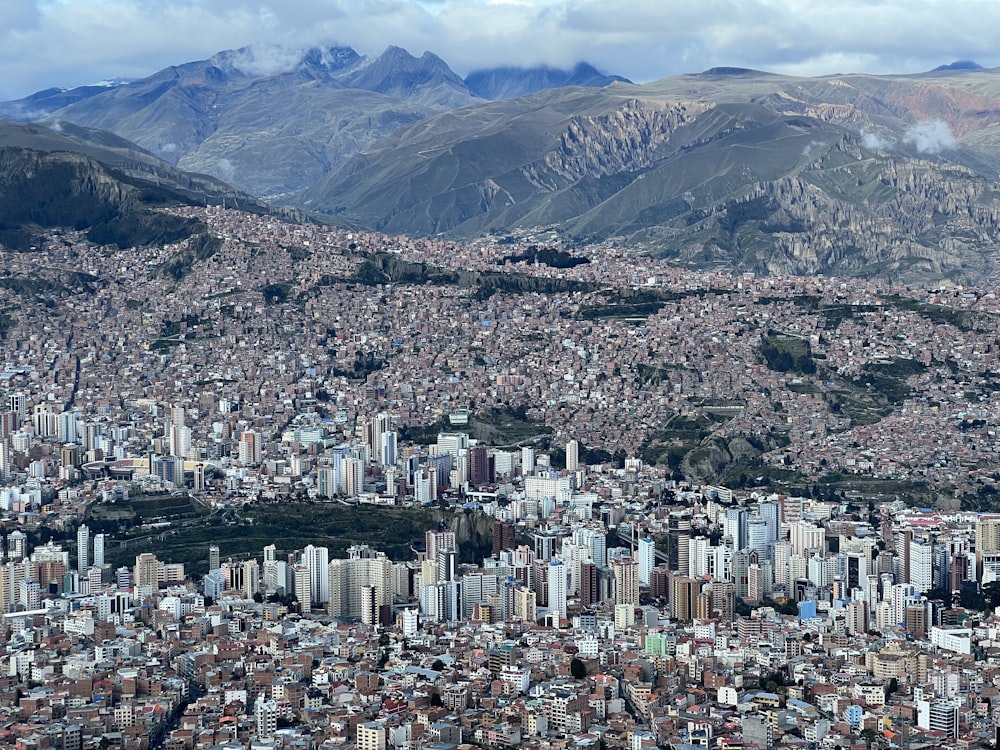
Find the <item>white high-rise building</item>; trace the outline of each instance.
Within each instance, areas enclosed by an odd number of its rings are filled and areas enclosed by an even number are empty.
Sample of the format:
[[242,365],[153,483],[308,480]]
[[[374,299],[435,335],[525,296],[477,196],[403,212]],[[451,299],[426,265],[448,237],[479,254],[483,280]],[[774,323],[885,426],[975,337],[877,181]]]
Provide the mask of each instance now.
[[656,565],[655,546],[655,541],[648,537],[639,540],[637,553],[638,561],[638,567],[639,585],[643,587],[649,587],[652,572]]
[[93,561],[93,565],[99,567],[105,565],[105,550],[106,536],[102,533],[94,535]]
[[273,592],[280,588],[284,588],[285,582],[279,579],[276,555],[276,546],[272,544],[264,547],[263,552],[263,560],[262,571],[263,585],[266,592]]
[[535,471],[535,452],[533,448],[528,446],[521,447],[521,472],[524,477],[533,475]]
[[277,729],[277,722],[279,714],[277,702],[273,700],[266,700],[263,691],[258,696],[254,706],[255,728],[255,739],[265,744],[274,740]]
[[20,428],[27,418],[27,400],[24,393],[15,393],[10,395],[8,401],[9,409],[16,414],[16,423],[15,428]]
[[321,606],[327,604],[330,598],[329,559],[329,548],[307,545],[304,549],[302,555],[302,563],[307,566],[310,572],[310,580],[311,604]]
[[909,547],[909,582],[913,584],[919,592],[925,592],[934,588],[933,581],[933,546],[929,539],[923,538],[912,538]]
[[746,548],[747,540],[747,533],[748,511],[745,507],[733,506],[726,509],[723,524],[723,535],[732,539],[733,544],[735,551],[741,551]]
[[90,540],[89,527],[85,524],[81,524],[78,529],[77,540],[77,570],[82,577],[90,566],[90,556],[89,552],[90,546]]
[[825,545],[825,533],[823,528],[808,522],[800,521],[790,525],[790,540],[794,553],[804,556],[809,550],[823,550]]
[[548,579],[548,609],[550,614],[557,615],[560,619],[565,618],[567,610],[567,593],[568,577],[566,567],[562,560],[556,559],[549,562]]
[[567,471],[572,472],[576,472],[579,468],[579,444],[577,440],[574,439],[567,442],[565,452],[566,450],[566,457],[565,461]]
[[767,520],[758,516],[751,516],[748,521],[747,526],[747,547],[758,551],[761,555],[762,560],[767,553],[769,543],[774,540],[770,538],[771,530]]
[[351,498],[356,497],[364,490],[364,462],[358,458],[350,457],[344,457],[341,462],[341,473],[342,487],[341,491],[344,496]]
[[590,553],[590,559],[598,566],[603,567],[607,565],[606,538],[606,533],[597,529],[585,527],[579,527],[573,530],[572,539],[579,546],[589,549]]
[[309,568],[307,565],[299,563],[292,566],[292,575],[293,589],[295,597],[298,600],[300,609],[304,612],[308,612],[311,607],[311,603],[313,599],[311,588],[311,577]]

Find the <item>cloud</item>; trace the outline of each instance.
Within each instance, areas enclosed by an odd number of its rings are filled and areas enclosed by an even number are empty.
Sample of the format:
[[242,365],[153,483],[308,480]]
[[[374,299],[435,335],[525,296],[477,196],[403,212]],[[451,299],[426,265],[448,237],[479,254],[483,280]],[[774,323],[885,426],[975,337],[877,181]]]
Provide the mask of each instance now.
[[880,150],[885,151],[891,149],[895,144],[895,140],[890,137],[884,136],[874,132],[863,129],[860,134],[862,139],[862,144],[866,149],[873,150]]
[[392,43],[418,55],[430,49],[460,73],[499,64],[569,66],[584,59],[605,72],[621,74],[639,82],[721,66],[738,66],[799,75],[815,75],[839,72],[918,72],[958,59],[973,59],[986,66],[1000,65],[1000,52],[984,29],[1000,28],[1000,3],[990,0],[943,4],[938,0],[846,0],[836,3],[817,3],[813,0],[549,0],[254,0],[61,0],[50,2],[0,0],[0,100],[18,98],[50,86],[76,86],[113,76],[142,77],[170,65],[209,58],[218,51],[253,46],[240,63],[247,72],[290,69],[297,64],[296,55],[276,52],[275,45],[298,51],[320,43],[353,46],[360,54],[376,55]]
[[226,182],[230,181],[234,178],[236,170],[233,164],[229,159],[222,158],[217,161],[216,165],[215,176],[216,176]]
[[953,149],[958,145],[946,122],[939,120],[930,120],[916,123],[909,127],[903,136],[903,142],[914,145],[919,153],[937,154],[945,150]]
[[294,71],[301,63],[304,56],[304,49],[290,49],[276,45],[253,45],[237,50],[228,60],[229,64],[238,71],[250,76],[269,76]]

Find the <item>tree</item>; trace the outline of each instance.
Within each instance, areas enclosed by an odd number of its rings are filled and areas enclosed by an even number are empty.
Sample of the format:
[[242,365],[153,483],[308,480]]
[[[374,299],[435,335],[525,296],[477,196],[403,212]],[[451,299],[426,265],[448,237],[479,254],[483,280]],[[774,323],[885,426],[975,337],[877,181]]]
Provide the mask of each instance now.
[[444,662],[439,658],[432,663],[431,668],[434,671],[441,672],[445,667]]
[[574,679],[582,679],[586,677],[587,673],[587,669],[585,663],[580,659],[576,657],[573,657],[570,663],[570,673]]

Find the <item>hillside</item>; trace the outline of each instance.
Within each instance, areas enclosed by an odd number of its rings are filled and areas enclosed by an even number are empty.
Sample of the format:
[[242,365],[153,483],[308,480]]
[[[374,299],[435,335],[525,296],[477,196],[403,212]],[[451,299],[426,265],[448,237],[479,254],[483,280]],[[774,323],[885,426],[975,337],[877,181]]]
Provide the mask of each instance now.
[[304,205],[384,231],[463,238],[549,226],[573,243],[612,241],[694,265],[763,273],[877,275],[895,279],[975,281],[996,266],[1000,124],[993,113],[1000,111],[1000,73],[963,69],[906,77],[843,76],[815,79],[789,78],[751,71],[717,69],[700,75],[675,77],[644,86],[617,84],[601,89],[555,89],[509,101],[446,113],[402,130],[344,163],[303,195]]

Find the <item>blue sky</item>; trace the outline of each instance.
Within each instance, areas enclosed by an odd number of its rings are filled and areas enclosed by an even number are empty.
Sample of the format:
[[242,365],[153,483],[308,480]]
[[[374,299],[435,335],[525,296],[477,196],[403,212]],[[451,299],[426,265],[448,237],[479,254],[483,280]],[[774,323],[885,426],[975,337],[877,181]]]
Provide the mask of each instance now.
[[295,49],[322,43],[351,46],[363,54],[376,55],[391,43],[406,48],[415,55],[432,50],[463,75],[473,69],[505,64],[570,66],[581,60],[640,82],[721,65],[750,67],[791,74],[816,75],[839,72],[917,72],[959,59],[972,59],[991,68],[1000,64],[995,42],[1000,26],[1000,4],[994,0],[845,0],[834,2],[811,0],[338,0],[0,0],[0,100],[18,98],[45,87],[82,85],[115,76],[140,77],[172,64],[207,58],[214,52],[254,44],[276,44]]

